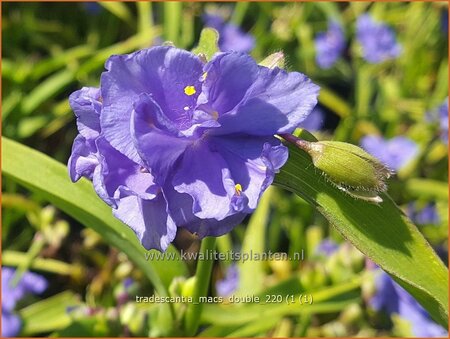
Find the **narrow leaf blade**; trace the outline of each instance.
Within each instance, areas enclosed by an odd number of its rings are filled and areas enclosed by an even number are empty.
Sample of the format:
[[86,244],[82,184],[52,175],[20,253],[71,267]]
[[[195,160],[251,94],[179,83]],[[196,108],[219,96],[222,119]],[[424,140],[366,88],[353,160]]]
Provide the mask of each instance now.
[[415,297],[437,322],[446,327],[448,322],[448,270],[418,230],[394,203],[388,195],[382,194],[383,202],[377,205],[353,198],[343,192],[329,183],[321,173],[315,169],[309,156],[304,152],[294,147],[290,147],[290,158],[275,179],[275,184],[297,194],[319,210],[337,230],[357,248],[390,274],[398,282]]

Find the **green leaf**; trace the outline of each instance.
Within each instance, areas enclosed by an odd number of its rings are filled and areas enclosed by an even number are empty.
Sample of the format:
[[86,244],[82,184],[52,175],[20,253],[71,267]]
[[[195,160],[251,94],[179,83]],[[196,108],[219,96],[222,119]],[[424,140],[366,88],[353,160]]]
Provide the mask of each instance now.
[[119,2],[118,2],[103,1],[98,3],[114,15],[116,16],[131,26],[133,26],[134,22],[134,20],[133,16],[125,3]]
[[19,311],[22,322],[22,327],[21,334],[25,336],[29,336],[61,329],[71,324],[71,318],[67,312],[67,308],[82,305],[78,297],[73,293],[69,291],[64,292],[53,296],[41,301],[35,303]]
[[420,197],[424,199],[428,199],[433,200],[439,199],[448,200],[448,183],[430,179],[413,178],[406,181],[405,186],[405,190],[410,194],[417,198]]
[[[100,234],[105,241],[123,251],[142,271],[153,284],[160,295],[166,296],[168,286],[174,277],[187,275],[187,268],[182,260],[161,260],[147,261],[145,257],[145,250],[138,241],[132,230],[113,216],[111,208],[102,201],[95,193],[91,184],[88,180],[82,179],[75,184],[70,181],[66,166],[37,151],[20,144],[7,138],[2,137],[2,164],[3,174],[31,190],[39,193],[47,200],[86,226],[91,228]],[[175,248],[171,247],[167,251],[179,255]]]
[[51,337],[61,337],[65,338],[70,337],[74,338],[87,337],[95,337],[97,338],[117,336],[120,331],[120,324],[116,322],[108,321],[107,316],[99,314],[93,317],[77,319],[72,322],[69,326],[59,331],[52,333]]
[[204,54],[207,60],[211,59],[213,55],[219,51],[218,44],[219,34],[215,29],[209,28],[204,28],[201,33],[198,46],[191,51],[195,54]]
[[295,193],[304,199],[320,211],[337,230],[357,248],[386,271],[398,282],[415,297],[437,322],[447,327],[448,317],[448,270],[444,265],[418,230],[399,209],[387,194],[380,194],[384,201],[379,204],[373,204],[352,198],[328,182],[320,172],[314,168],[310,157],[304,152],[291,146],[289,160],[276,177],[275,184]]
[[349,116],[353,112],[349,106],[344,99],[341,98],[336,94],[327,88],[322,84],[320,84],[320,88],[321,87],[318,99],[321,104],[329,109],[334,112],[342,118]]
[[[202,315],[202,323],[213,324],[200,334],[201,337],[210,337],[214,336],[219,337],[225,336],[236,337],[249,337],[268,330],[284,317],[291,316],[306,316],[312,314],[325,314],[340,312],[351,304],[360,301],[360,294],[359,290],[365,275],[360,275],[347,282],[332,286],[306,292],[299,286],[292,293],[282,288],[287,286],[284,282],[276,288],[267,289],[259,295],[260,299],[259,302],[251,303],[227,304],[206,304],[204,312]],[[312,304],[304,303],[299,303],[305,295],[311,296],[313,300]],[[272,298],[271,295],[276,297],[282,296],[282,301]]]
[[[254,214],[252,215],[245,233],[245,237],[243,241],[241,253],[244,255],[257,254],[263,254],[265,247],[265,231],[269,216],[270,208],[270,202],[272,194],[272,190],[270,187],[262,197]],[[233,294],[240,296],[252,295],[259,292],[263,286],[264,278],[264,262],[260,260],[254,260],[250,259],[245,261],[240,261],[238,265],[240,281],[238,290]]]
[[169,1],[163,3],[164,20],[163,22],[164,30],[164,34],[165,40],[172,42],[174,45],[178,46],[180,34],[180,30],[182,18],[182,11],[183,3],[176,1]]
[[97,68],[101,67],[105,62],[111,55],[128,53],[145,44],[151,44],[154,38],[160,34],[160,27],[154,26],[152,30],[150,35],[146,33],[139,33],[125,40],[96,51],[96,53],[79,67],[76,73],[76,78],[84,77],[88,76],[89,73]]
[[[74,264],[73,265],[60,261],[54,259],[34,258],[30,264],[30,268],[43,271],[57,274],[64,275],[81,276],[83,268]],[[27,253],[15,251],[6,250],[2,252],[2,264],[6,266],[18,266],[22,265],[27,259]]]
[[22,103],[22,110],[24,114],[29,114],[33,112],[38,106],[61,91],[69,84],[75,80],[75,76],[73,72],[65,69],[57,73],[56,73],[44,81],[38,86],[30,93],[26,96]]
[[[152,3],[143,1],[141,2],[137,2],[136,4],[138,15],[138,32],[143,35],[146,35],[151,36],[153,21]],[[144,43],[143,42],[142,47],[143,48],[149,47],[148,46],[148,44]]]

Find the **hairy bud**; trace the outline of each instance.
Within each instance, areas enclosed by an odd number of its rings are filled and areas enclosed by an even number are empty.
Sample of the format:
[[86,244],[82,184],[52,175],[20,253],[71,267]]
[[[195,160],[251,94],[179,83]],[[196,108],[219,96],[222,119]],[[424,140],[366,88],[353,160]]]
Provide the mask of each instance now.
[[377,203],[383,202],[378,193],[386,191],[387,187],[385,181],[391,176],[392,172],[377,159],[369,154],[359,147],[345,142],[329,141],[324,141],[310,142],[296,138],[292,136],[287,137],[283,136],[286,140],[294,143],[310,155],[315,166],[322,171],[333,184],[353,197]]
[[258,64],[265,67],[271,68],[271,69],[275,67],[284,68],[285,64],[285,58],[283,53],[281,52],[277,52],[270,55]]

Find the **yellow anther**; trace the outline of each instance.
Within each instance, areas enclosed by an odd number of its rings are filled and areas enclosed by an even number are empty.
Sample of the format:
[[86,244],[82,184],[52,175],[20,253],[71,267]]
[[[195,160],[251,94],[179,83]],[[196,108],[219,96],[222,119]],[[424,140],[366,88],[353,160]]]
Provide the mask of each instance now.
[[242,186],[240,184],[236,184],[235,187],[236,196],[237,194],[239,197],[242,191]]
[[211,114],[214,120],[217,120],[219,116],[218,112],[217,111],[213,111]]
[[196,90],[194,86],[186,86],[184,89],[184,93],[189,96],[194,95],[196,92]]

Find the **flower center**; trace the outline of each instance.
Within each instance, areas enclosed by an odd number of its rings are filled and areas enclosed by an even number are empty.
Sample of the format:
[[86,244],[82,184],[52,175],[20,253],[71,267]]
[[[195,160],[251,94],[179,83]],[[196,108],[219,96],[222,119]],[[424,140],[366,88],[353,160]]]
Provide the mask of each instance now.
[[196,92],[196,90],[194,86],[186,86],[184,89],[184,93],[189,96],[191,96],[195,94]]
[[241,183],[240,185],[239,183],[235,185],[235,191],[237,196],[240,196],[242,192],[242,188]]

